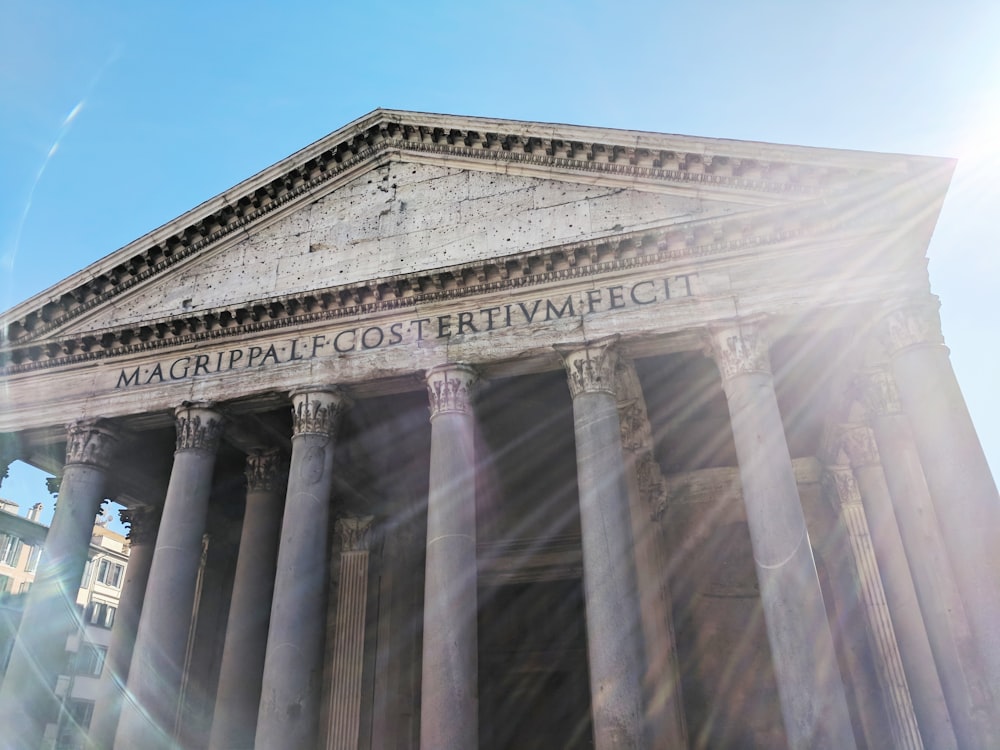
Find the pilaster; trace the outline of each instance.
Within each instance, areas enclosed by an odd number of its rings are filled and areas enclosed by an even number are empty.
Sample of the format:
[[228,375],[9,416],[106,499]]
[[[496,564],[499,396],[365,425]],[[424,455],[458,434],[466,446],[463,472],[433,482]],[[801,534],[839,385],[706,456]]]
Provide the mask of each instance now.
[[340,518],[335,525],[340,538],[340,552],[341,558],[332,664],[332,683],[327,746],[327,750],[356,750],[359,737],[362,690],[362,680],[368,588],[369,548],[374,517],[370,516]]

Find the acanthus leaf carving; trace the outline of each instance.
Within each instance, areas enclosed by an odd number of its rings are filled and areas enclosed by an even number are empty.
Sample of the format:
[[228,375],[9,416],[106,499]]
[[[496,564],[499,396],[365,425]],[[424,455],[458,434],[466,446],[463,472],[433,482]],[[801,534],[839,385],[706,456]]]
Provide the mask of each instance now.
[[937,301],[928,300],[898,307],[886,314],[881,323],[880,330],[881,338],[887,352],[891,356],[910,347],[922,345],[944,345],[944,339],[942,334]]
[[67,426],[66,464],[86,464],[105,469],[110,468],[110,463],[118,443],[118,436],[116,432],[109,428],[102,419],[92,421],[77,421]]
[[119,510],[119,517],[122,523],[130,525],[127,537],[132,545],[141,545],[154,541],[157,533],[162,508],[156,506],[137,505]]
[[217,451],[224,428],[224,424],[222,416],[207,405],[191,404],[184,404],[175,411],[176,435],[176,451],[199,450],[213,453]]
[[708,338],[709,352],[717,364],[724,383],[739,375],[758,373],[771,374],[768,339],[759,323],[742,322],[738,324],[712,330]]
[[447,364],[427,370],[426,381],[432,419],[440,414],[449,413],[472,414],[472,398],[475,385],[479,377],[473,368],[460,364]]
[[581,346],[556,346],[556,350],[562,358],[567,373],[570,391],[573,398],[585,393],[607,393],[613,396],[616,394],[618,358],[616,347],[618,337],[614,336],[601,340],[587,343]]
[[852,424],[843,426],[841,434],[841,445],[850,462],[851,466],[855,468],[878,465],[880,461],[878,450],[873,432],[866,424]]
[[348,399],[339,388],[293,392],[292,399],[293,434],[296,436],[310,434],[329,436],[335,432],[341,416],[348,406]]
[[890,373],[883,369],[876,369],[859,376],[861,395],[867,409],[873,416],[888,416],[902,413],[902,408],[894,378]]
[[280,492],[284,489],[287,479],[287,465],[278,449],[254,451],[246,456],[245,475],[248,493],[253,492]]
[[341,537],[341,553],[352,552],[368,551],[370,547],[372,526],[374,520],[374,516],[346,516],[337,520],[336,525]]
[[861,503],[861,495],[852,471],[847,466],[832,466],[826,468],[822,473],[820,482],[822,491],[829,502],[838,510],[844,507]]

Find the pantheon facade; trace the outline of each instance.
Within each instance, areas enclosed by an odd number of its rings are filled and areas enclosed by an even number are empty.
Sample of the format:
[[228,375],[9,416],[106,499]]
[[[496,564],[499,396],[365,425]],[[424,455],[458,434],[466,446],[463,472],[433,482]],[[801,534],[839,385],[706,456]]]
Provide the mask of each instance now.
[[0,344],[2,459],[26,461],[61,477],[57,509],[0,695],[0,746],[14,750],[46,747],[45,727],[64,710],[54,685],[80,614],[73,608],[94,516],[107,498],[127,507],[132,559],[88,736],[92,749],[515,750],[590,748],[1000,748],[1000,499],[951,367],[927,273],[926,250],[955,165],[950,160],[377,109],[5,313]]

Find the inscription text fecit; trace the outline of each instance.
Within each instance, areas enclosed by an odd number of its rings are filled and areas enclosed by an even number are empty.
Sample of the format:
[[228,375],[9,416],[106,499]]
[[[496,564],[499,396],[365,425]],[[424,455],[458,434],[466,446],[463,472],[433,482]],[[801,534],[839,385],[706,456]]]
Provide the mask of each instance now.
[[246,370],[307,360],[322,357],[331,357],[426,341],[448,339],[454,336],[485,333],[603,312],[640,307],[693,296],[692,281],[698,274],[689,272],[658,280],[648,280],[587,290],[560,298],[544,298],[391,323],[345,327],[300,338],[291,338],[265,346],[249,345],[210,353],[187,355],[146,365],[120,369],[115,389],[185,380],[241,369]]

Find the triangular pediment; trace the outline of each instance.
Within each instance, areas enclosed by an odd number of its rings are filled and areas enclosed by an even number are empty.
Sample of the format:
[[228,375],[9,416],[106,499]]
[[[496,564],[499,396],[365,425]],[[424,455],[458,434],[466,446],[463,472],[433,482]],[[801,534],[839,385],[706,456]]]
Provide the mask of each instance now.
[[283,316],[413,294],[515,273],[532,274],[532,262],[551,267],[556,254],[564,265],[575,267],[581,254],[592,263],[609,254],[689,251],[741,233],[747,242],[759,241],[760,232],[782,232],[791,207],[814,211],[912,181],[914,176],[945,172],[942,160],[586,128],[377,110],[222,194],[10,311],[5,317],[3,346],[9,362],[65,359],[96,347],[118,347],[217,325],[241,324],[261,316]]

